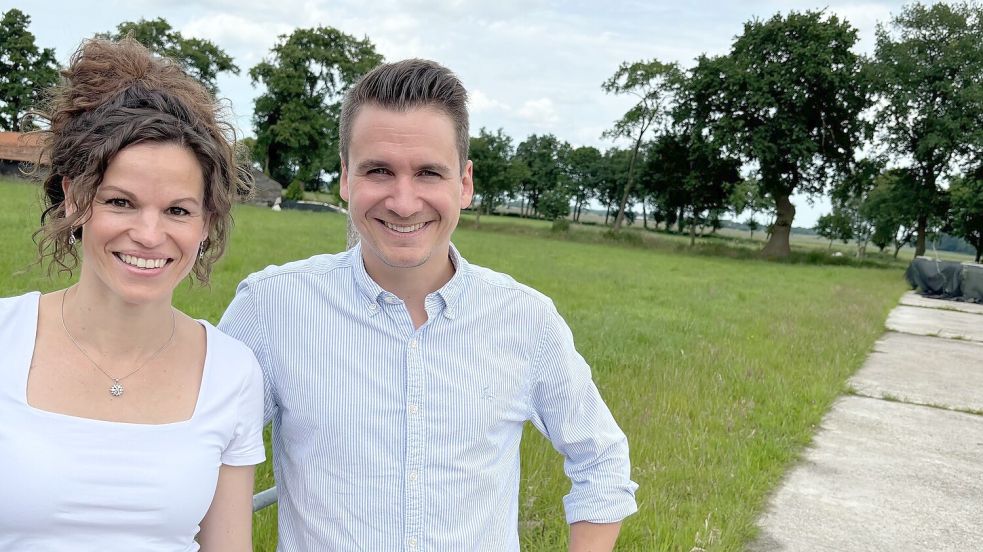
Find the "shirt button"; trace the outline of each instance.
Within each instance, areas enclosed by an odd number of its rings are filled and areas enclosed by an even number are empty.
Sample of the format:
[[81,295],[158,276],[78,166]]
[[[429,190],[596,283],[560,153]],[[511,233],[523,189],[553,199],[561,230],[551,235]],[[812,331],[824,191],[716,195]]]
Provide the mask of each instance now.
[[415,471],[411,471],[409,475],[410,480],[415,482],[418,478],[418,472],[414,470]]
[[415,538],[410,538],[408,542],[409,547],[412,549],[416,549],[417,542]]
[[412,339],[409,344],[410,348],[416,349],[418,344],[417,340],[416,339]]
[[371,312],[374,312],[378,310],[378,308],[379,308],[377,304],[373,303],[368,307]]
[[418,406],[415,404],[410,404],[408,408],[410,414],[414,414],[415,415],[418,411]]

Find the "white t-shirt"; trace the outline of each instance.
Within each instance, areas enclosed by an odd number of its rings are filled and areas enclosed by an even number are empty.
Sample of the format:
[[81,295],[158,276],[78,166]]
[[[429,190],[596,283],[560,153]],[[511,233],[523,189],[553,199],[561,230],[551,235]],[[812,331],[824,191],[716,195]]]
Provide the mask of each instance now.
[[42,411],[26,403],[28,374],[34,348],[40,293],[34,292],[19,297],[0,299],[0,476],[0,551],[61,552],[182,552],[199,550],[194,538],[214,495],[220,465],[253,465],[264,461],[262,434],[263,385],[261,373],[252,351],[206,322],[207,349],[198,401],[191,419],[182,422],[154,425],[101,421]]

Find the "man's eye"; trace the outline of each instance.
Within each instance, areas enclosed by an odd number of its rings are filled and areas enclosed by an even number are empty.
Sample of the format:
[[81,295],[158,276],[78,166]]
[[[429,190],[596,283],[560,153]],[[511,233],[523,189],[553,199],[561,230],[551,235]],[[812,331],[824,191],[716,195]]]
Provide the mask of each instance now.
[[389,170],[385,168],[379,167],[380,168],[375,168],[371,169],[366,173],[368,174],[379,175],[386,175],[391,174]]
[[430,170],[424,170],[419,173],[421,176],[430,177],[436,177],[438,178],[442,176],[440,173]]

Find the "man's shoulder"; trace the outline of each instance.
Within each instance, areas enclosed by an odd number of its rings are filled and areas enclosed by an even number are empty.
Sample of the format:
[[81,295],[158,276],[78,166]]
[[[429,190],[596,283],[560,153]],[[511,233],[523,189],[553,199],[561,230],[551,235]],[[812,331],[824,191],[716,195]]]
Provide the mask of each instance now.
[[337,271],[352,268],[350,250],[335,254],[320,254],[305,259],[294,261],[279,265],[270,265],[263,269],[247,276],[244,282],[253,287],[275,286],[301,279],[322,277]]
[[548,296],[533,288],[517,281],[510,275],[477,265],[469,264],[467,275],[479,293],[483,298],[492,297],[498,297],[504,300],[523,303],[523,306],[544,308],[548,310],[554,310],[554,304]]

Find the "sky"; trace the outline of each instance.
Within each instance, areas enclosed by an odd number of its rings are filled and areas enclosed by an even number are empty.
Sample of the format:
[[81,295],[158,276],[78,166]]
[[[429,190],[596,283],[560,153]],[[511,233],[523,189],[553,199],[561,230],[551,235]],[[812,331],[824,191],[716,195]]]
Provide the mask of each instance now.
[[[162,17],[185,36],[211,40],[231,55],[241,70],[240,75],[222,75],[218,81],[221,96],[228,99],[240,130],[250,135],[253,101],[263,90],[252,86],[247,71],[266,57],[279,38],[295,29],[328,25],[358,38],[368,38],[388,62],[416,56],[436,60],[456,72],[469,91],[472,135],[481,128],[502,129],[517,144],[530,135],[551,133],[574,146],[589,145],[602,149],[628,145],[600,137],[633,104],[631,96],[607,95],[600,86],[624,62],[655,59],[691,67],[699,54],[716,55],[725,54],[747,20],[768,18],[779,12],[825,9],[847,20],[858,30],[857,52],[872,53],[876,26],[901,11],[903,1],[752,1],[532,0],[469,1],[465,0],[328,0],[102,0],[96,1],[0,0],[0,12],[15,7],[28,14],[39,46],[54,48],[59,62],[64,64],[82,41],[96,33],[114,30],[119,22]],[[810,227],[830,209],[827,200],[796,196],[796,226]]]

